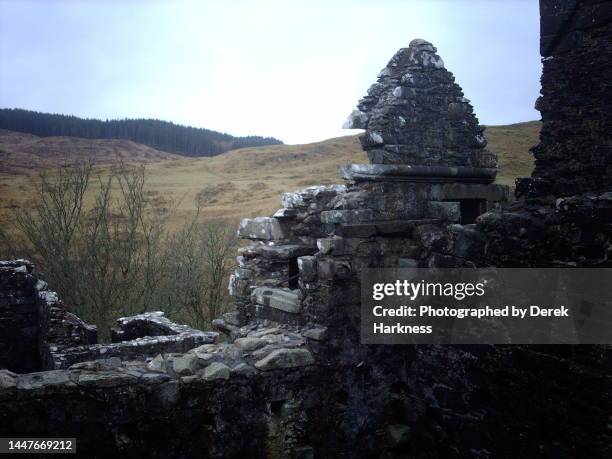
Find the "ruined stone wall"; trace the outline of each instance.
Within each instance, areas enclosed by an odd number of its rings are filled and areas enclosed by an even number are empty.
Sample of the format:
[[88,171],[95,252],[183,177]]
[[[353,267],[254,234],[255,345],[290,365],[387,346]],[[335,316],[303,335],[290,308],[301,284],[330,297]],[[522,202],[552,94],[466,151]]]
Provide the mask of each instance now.
[[532,179],[518,181],[517,193],[534,197],[547,195],[566,196],[588,191],[597,192],[608,191],[612,182],[612,111],[608,102],[612,86],[612,42],[610,38],[612,31],[612,4],[605,0],[541,0],[541,36],[540,49],[543,60],[542,89],[536,107],[541,113],[543,122],[539,144],[532,150],[535,157],[535,168]]
[[[205,377],[194,376],[177,363],[175,367],[181,374],[173,373],[171,363],[167,372],[149,369],[145,362],[122,364],[117,358],[69,369],[17,375],[0,370],[0,433],[4,435],[21,435],[51,437],[77,437],[78,457],[97,458],[121,457],[188,458],[226,458],[307,457],[313,451],[304,440],[319,435],[316,408],[321,396],[319,392],[322,382],[317,373],[296,369],[251,376],[237,372],[208,371]],[[300,429],[309,425],[312,431]]]
[[0,262],[0,368],[7,368],[20,372],[37,371],[40,367],[40,360],[38,344],[38,336],[39,332],[36,281],[31,275],[31,266],[20,263]]
[[76,363],[101,359],[118,358],[124,360],[144,361],[162,353],[183,353],[189,350],[205,344],[215,343],[219,333],[209,331],[205,332],[183,325],[175,324],[165,317],[162,311],[145,313],[130,317],[117,319],[118,327],[112,330],[112,343],[93,343],[73,342],[72,346],[58,348],[54,355],[54,363],[51,369],[65,369]]
[[500,266],[609,266],[612,235],[612,116],[609,102],[612,90],[612,1],[541,0],[541,49],[543,67],[541,96],[537,103],[543,122],[539,144],[532,149],[537,164],[531,178],[518,179],[516,192],[521,201],[515,205],[512,213],[484,215],[477,224],[487,241],[482,263]]
[[95,326],[88,324],[68,311],[56,292],[48,290],[46,282],[40,279],[33,264],[25,260],[0,262],[0,361],[0,368],[22,373],[43,370],[65,369],[76,363],[114,357],[126,360],[145,360],[161,353],[181,353],[202,345],[216,342],[218,332],[205,332],[172,322],[166,318],[162,312],[151,312],[117,320],[117,327],[112,330],[112,343],[97,343],[97,331]]
[[[35,333],[31,343],[32,356],[16,352],[11,358],[18,363],[23,358],[37,363],[39,350],[48,359],[49,371],[39,371],[35,368],[0,367],[0,435],[6,436],[77,437],[79,457],[212,457],[311,457],[313,438],[324,444],[327,432],[319,427],[317,412],[326,382],[324,373],[319,371],[299,329],[286,325],[256,322],[237,329],[232,343],[219,342],[217,332],[204,332],[171,322],[159,312],[118,319],[118,326],[112,333],[115,343],[89,344],[91,328],[67,312],[55,293],[46,290],[43,282],[37,280],[33,266],[24,260],[2,264],[11,289],[1,291],[4,299],[26,285],[28,294],[39,297],[41,314],[34,313],[28,320],[44,338],[42,349],[38,349]],[[15,342],[14,351],[29,341]]]
[[38,277],[32,264],[24,259],[0,263],[0,300],[2,314],[0,334],[1,350],[0,367],[23,373],[45,369],[53,369],[57,367],[57,355],[60,349],[70,347],[95,343],[97,339],[96,327],[86,324],[80,319],[67,311],[55,292],[47,290],[47,284]]
[[89,346],[97,343],[97,330],[95,326],[88,324],[73,314],[67,311],[65,306],[55,292],[46,290],[46,282],[38,285],[42,287],[38,293],[38,323],[39,329],[38,340],[41,363],[41,370],[51,370],[63,367],[66,363],[65,350],[80,346]]
[[[113,334],[120,343],[82,347],[84,354],[61,370],[20,375],[0,370],[0,434],[26,436],[78,436],[85,456],[228,457],[354,458],[359,457],[612,457],[612,436],[609,427],[610,399],[610,350],[604,346],[367,346],[360,343],[360,273],[367,267],[524,266],[606,266],[608,262],[612,204],[607,187],[591,167],[595,158],[600,158],[609,136],[593,118],[579,119],[575,113],[604,113],[607,99],[558,94],[572,83],[562,72],[577,76],[578,66],[572,59],[555,61],[561,50],[544,66],[542,102],[544,125],[534,180],[519,183],[522,200],[504,211],[507,190],[491,183],[496,172],[470,105],[445,69],[433,45],[418,39],[395,56],[351,119],[368,129],[364,144],[375,164],[348,166],[342,170],[348,185],[311,188],[283,195],[283,207],[274,216],[243,220],[238,235],[252,242],[240,251],[230,287],[238,308],[213,322],[223,336],[209,335],[211,342],[177,353],[155,347],[145,353],[113,352],[114,346],[147,347],[152,341],[172,338],[167,323],[142,317],[129,319]],[[581,36],[582,52],[569,51],[593,84],[604,71],[596,48],[610,42],[609,24],[598,20],[560,28],[559,43]],[[548,21],[570,17],[592,17],[592,7],[606,12],[610,2],[542,1],[543,43],[550,42]],[[428,123],[437,127],[412,146],[402,123]],[[463,217],[476,200],[488,212],[466,225]],[[609,94],[608,82],[599,82],[599,96]],[[443,147],[453,149],[446,163]],[[567,141],[574,134],[586,143]],[[577,165],[575,177],[565,172]],[[558,172],[562,188],[553,184]],[[418,165],[410,165],[416,151]]]

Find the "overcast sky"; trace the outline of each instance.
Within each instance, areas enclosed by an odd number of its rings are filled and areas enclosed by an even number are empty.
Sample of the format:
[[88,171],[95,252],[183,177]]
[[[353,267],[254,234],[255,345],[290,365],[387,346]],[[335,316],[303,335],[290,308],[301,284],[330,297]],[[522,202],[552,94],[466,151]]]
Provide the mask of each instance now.
[[0,0],[0,106],[99,118],[139,117],[154,118],[241,135],[252,134],[274,136],[288,143],[303,143],[351,133],[340,129],[341,124],[397,49],[407,46],[414,37],[431,41],[471,101],[482,124],[502,124],[539,119],[539,113],[532,108],[539,92],[540,75],[538,5],[537,0],[418,0],[303,0],[127,1],[44,0],[28,1]]

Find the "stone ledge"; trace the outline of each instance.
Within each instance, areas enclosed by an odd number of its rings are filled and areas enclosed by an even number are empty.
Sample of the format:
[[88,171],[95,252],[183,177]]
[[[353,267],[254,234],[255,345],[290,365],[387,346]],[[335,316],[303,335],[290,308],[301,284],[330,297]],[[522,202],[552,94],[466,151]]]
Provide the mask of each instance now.
[[341,174],[344,179],[358,181],[402,181],[425,182],[433,183],[438,182],[449,182],[492,183],[495,179],[497,171],[495,168],[476,168],[457,166],[426,166],[402,164],[401,165],[381,164],[347,164],[340,167]]

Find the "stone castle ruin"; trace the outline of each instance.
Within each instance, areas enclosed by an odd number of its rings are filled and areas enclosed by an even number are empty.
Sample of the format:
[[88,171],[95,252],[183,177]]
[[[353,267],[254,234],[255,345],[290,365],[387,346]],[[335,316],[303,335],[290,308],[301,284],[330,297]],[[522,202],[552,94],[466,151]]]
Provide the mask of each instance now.
[[0,424],[2,436],[78,437],[78,452],[89,457],[285,457],[289,458],[376,457],[517,457],[538,455],[560,457],[607,457],[612,453],[612,433],[609,428],[610,353],[604,346],[465,346],[363,345],[360,341],[361,272],[371,267],[581,267],[608,266],[612,234],[612,193],[607,164],[612,160],[608,96],[610,92],[612,2],[541,0],[543,73],[541,108],[543,127],[533,176],[517,181],[517,200],[511,200],[508,188],[494,183],[496,165],[471,106],[431,43],[416,39],[396,53],[348,119],[345,127],[366,129],[360,139],[371,163],[346,165],[341,169],[344,185],[312,187],[282,196],[282,207],[273,216],[242,220],[238,232],[251,243],[240,250],[230,287],[237,309],[214,321],[216,332],[203,332],[172,323],[159,312],[119,319],[111,344],[96,344],[95,329],[73,316],[38,277],[32,264],[21,260],[0,263],[0,368]]

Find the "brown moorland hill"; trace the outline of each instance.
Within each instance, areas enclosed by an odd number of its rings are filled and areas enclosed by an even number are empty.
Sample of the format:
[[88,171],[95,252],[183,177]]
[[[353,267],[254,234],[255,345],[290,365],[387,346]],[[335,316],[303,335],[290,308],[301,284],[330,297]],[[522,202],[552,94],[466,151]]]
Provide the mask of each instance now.
[[144,145],[127,140],[119,139],[87,139],[72,137],[39,137],[34,135],[0,129],[0,173],[7,174],[27,174],[35,170],[54,167],[62,164],[90,160],[95,164],[111,164],[119,161],[145,163],[178,159],[180,156],[154,149]]
[[[23,154],[22,162],[10,162],[13,172],[2,164],[0,176],[0,225],[9,220],[11,209],[29,205],[34,189],[31,178],[22,174],[49,165],[56,165],[64,158],[63,153],[68,153],[72,159],[85,158],[94,154],[98,159],[97,173],[106,174],[110,165],[120,157],[127,163],[147,163],[147,180],[150,197],[161,206],[178,203],[171,223],[178,223],[193,214],[195,199],[201,199],[205,217],[225,219],[233,225],[242,217],[269,215],[280,207],[280,194],[284,191],[291,191],[312,185],[342,183],[339,173],[339,166],[345,163],[367,162],[367,157],[361,148],[357,136],[340,137],[303,145],[278,145],[246,148],[230,151],[214,157],[186,158],[159,151],[128,141],[98,141],[70,138],[46,138],[44,143],[38,137],[5,132],[0,134],[0,149],[11,152],[11,158]],[[485,133],[489,141],[488,148],[498,154],[500,169],[497,182],[512,185],[516,177],[531,175],[533,160],[528,150],[538,142],[540,121],[504,126],[489,126]]]

